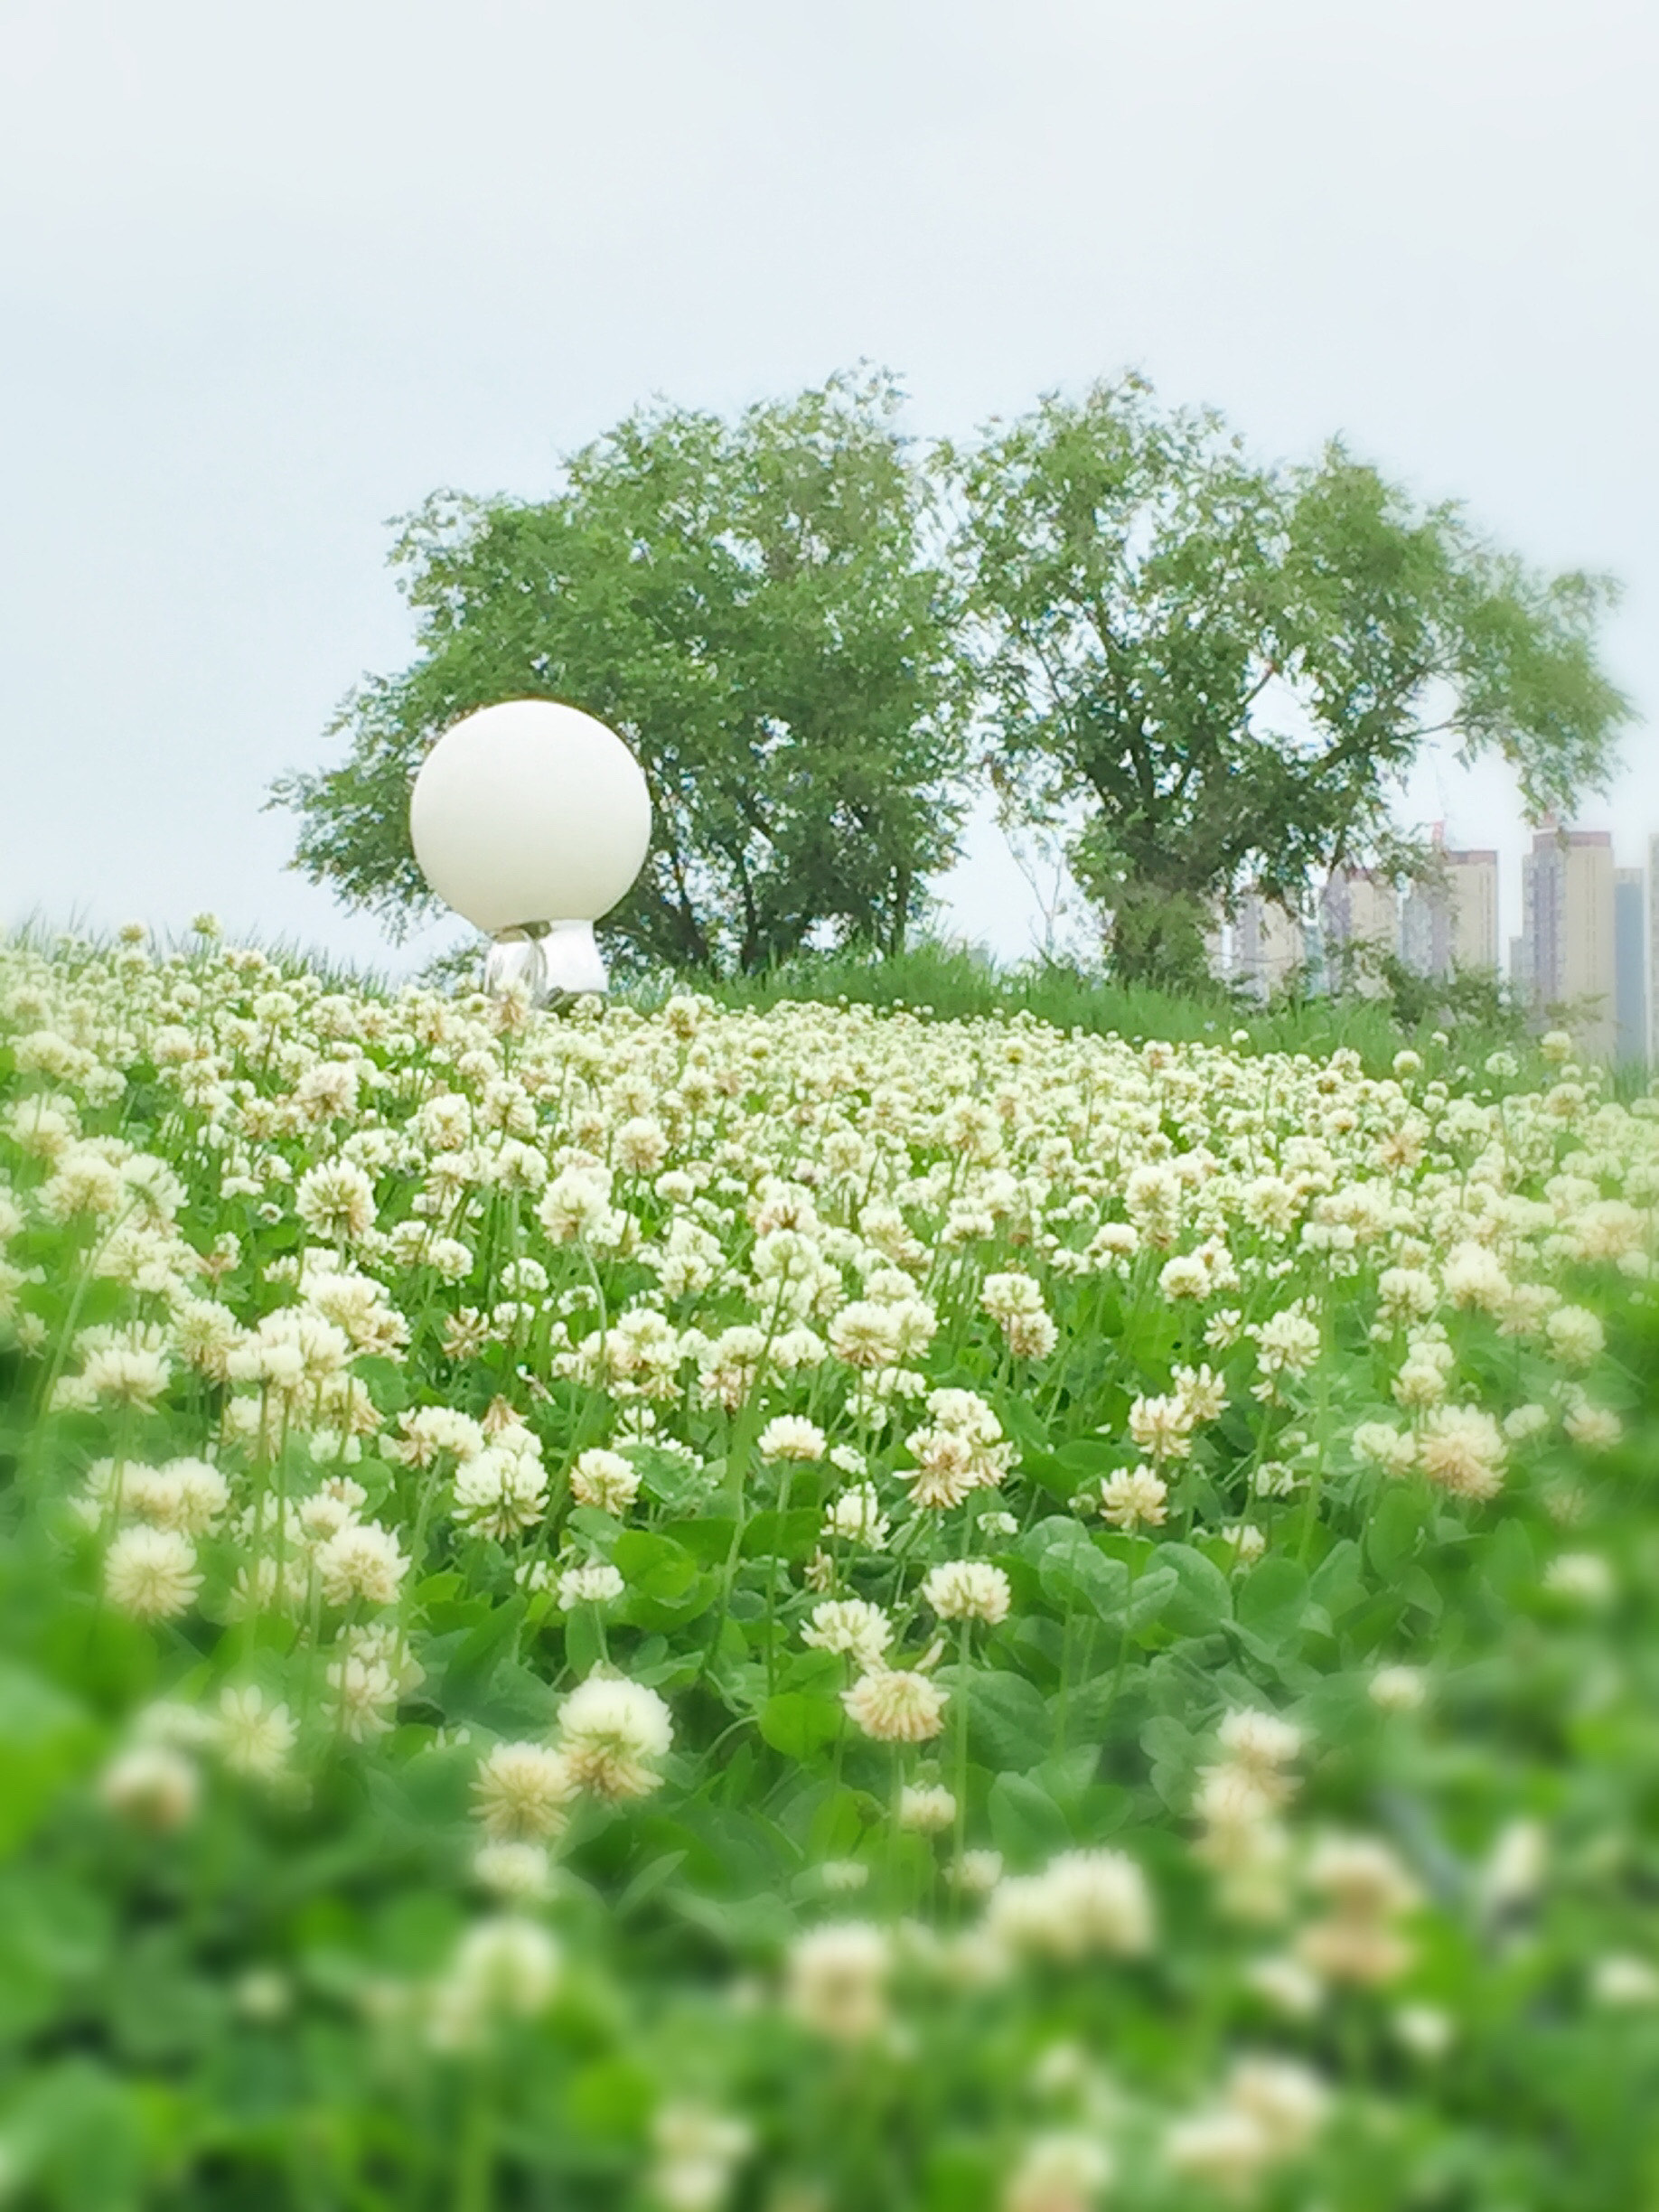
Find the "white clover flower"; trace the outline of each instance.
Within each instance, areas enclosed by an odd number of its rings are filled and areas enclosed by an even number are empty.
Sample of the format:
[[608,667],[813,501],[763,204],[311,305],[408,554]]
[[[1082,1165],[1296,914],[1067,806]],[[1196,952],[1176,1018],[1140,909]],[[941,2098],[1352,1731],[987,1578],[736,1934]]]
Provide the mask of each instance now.
[[1247,1569],[1254,1565],[1265,1553],[1268,1545],[1265,1532],[1251,1523],[1225,1524],[1221,1531],[1222,1537],[1234,1553],[1234,1565]]
[[865,1734],[879,1741],[915,1743],[931,1739],[942,1731],[946,1695],[929,1676],[917,1671],[879,1669],[866,1672],[851,1687],[842,1692],[842,1703],[850,1717]]
[[144,1408],[154,1405],[169,1385],[172,1364],[163,1351],[111,1344],[90,1352],[80,1378],[63,1378],[54,1389],[53,1406],[104,1400],[117,1405]]
[[361,1242],[375,1223],[374,1186],[363,1170],[351,1160],[338,1159],[310,1168],[301,1178],[295,1194],[295,1211],[300,1220],[317,1235],[338,1242]]
[[1332,2098],[1326,2083],[1305,2065],[1295,2059],[1258,2055],[1239,2058],[1231,2070],[1223,2094],[1229,2108],[1247,2114],[1261,2129],[1270,2158],[1290,2160],[1308,2148],[1326,2120]]
[[934,1832],[950,1829],[956,1819],[957,1801],[951,1790],[938,1785],[914,1785],[905,1786],[902,1792],[898,1815],[900,1826],[925,1832]]
[[1592,1367],[1606,1351],[1606,1330],[1585,1305],[1558,1305],[1543,1326],[1551,1351],[1564,1367]]
[[1389,1422],[1361,1422],[1353,1432],[1352,1444],[1355,1457],[1395,1478],[1408,1476],[1417,1465],[1419,1454],[1418,1438],[1411,1431],[1397,1429]]
[[123,1530],[112,1542],[104,1561],[104,1588],[110,1603],[118,1610],[143,1621],[173,1618],[187,1610],[202,1584],[194,1545],[182,1532],[139,1524]]
[[867,1370],[885,1367],[893,1364],[897,1352],[897,1328],[892,1309],[865,1299],[847,1304],[832,1317],[829,1333],[830,1346],[835,1356],[853,1367]]
[[296,1517],[303,1540],[314,1547],[324,1542],[358,1519],[357,1510],[347,1499],[326,1488],[301,1501],[296,1509]]
[[1502,1486],[1507,1448],[1496,1420],[1477,1407],[1441,1406],[1428,1414],[1419,1437],[1419,1460],[1425,1476],[1454,1495],[1479,1502],[1493,1497]]
[[390,1667],[380,1656],[346,1645],[331,1657],[326,1676],[330,1694],[329,1702],[342,1734],[353,1742],[365,1743],[391,1729],[399,1688]]
[[1419,1710],[1427,1699],[1427,1681],[1420,1669],[1402,1664],[1389,1664],[1378,1668],[1370,1678],[1367,1690],[1371,1701],[1382,1711],[1397,1713]]
[[1425,1270],[1394,1266],[1384,1270],[1378,1281],[1379,1311],[1385,1317],[1397,1323],[1426,1319],[1435,1309],[1439,1296],[1434,1278]]
[[395,1533],[373,1522],[349,1523],[315,1549],[314,1564],[321,1593],[327,1605],[343,1607],[358,1598],[374,1607],[395,1604],[408,1565]]
[[754,2139],[747,2126],[694,2106],[680,2104],[661,2108],[652,2123],[652,2139],[657,2156],[650,2183],[654,2200],[667,2212],[716,2212],[726,2200],[735,2169],[747,2156]]
[[1252,1960],[1244,1975],[1248,1985],[1267,2003],[1289,2019],[1300,2020],[1314,2018],[1325,1999],[1322,1984],[1298,1960],[1286,1954],[1270,1954]]
[[1551,1561],[1544,1570],[1542,1586],[1548,1590],[1591,1608],[1605,1607],[1611,1602],[1617,1588],[1610,1562],[1602,1555],[1590,1552],[1562,1552]]
[[108,1809],[134,1825],[158,1833],[169,1833],[186,1825],[197,1811],[201,1791],[200,1769],[183,1752],[164,1743],[140,1744],[117,1755],[105,1769],[98,1783],[98,1795]]
[[1340,1910],[1357,1916],[1384,1917],[1410,1911],[1419,1902],[1419,1893],[1392,1849],[1379,1839],[1366,1835],[1331,1833],[1319,1838],[1309,1858],[1305,1875],[1310,1889],[1331,1899]]
[[1036,1875],[1005,1878],[993,1893],[988,1912],[990,1932],[1008,1947],[1073,1961],[1096,1954],[1129,1956],[1144,1953],[1151,1946],[1153,1929],[1151,1901],[1142,1872],[1133,1861],[1114,1850],[1098,1849],[1064,1851]]
[[233,1772],[269,1780],[282,1772],[298,1740],[298,1729],[286,1703],[267,1701],[257,1684],[225,1687],[218,1703],[218,1742],[225,1766]]
[[988,1562],[968,1560],[944,1563],[931,1570],[923,1580],[922,1598],[942,1620],[979,1621],[994,1626],[1007,1618],[1012,1597],[1008,1579],[1005,1571]]
[[923,1509],[946,1510],[961,1503],[980,1481],[979,1457],[970,1439],[958,1431],[924,1427],[912,1431],[905,1443],[918,1463],[913,1475],[904,1470],[914,1504]]
[[553,1874],[548,1854],[539,1842],[502,1841],[480,1845],[472,1857],[472,1874],[478,1885],[507,1904],[523,1906],[544,1902],[553,1892]]
[[1514,1292],[1510,1279],[1495,1255],[1486,1246],[1467,1241],[1455,1247],[1442,1266],[1442,1279],[1447,1298],[1455,1308],[1501,1314]]
[[577,1785],[605,1798],[619,1799],[642,1795],[659,1786],[661,1778],[648,1763],[670,1751],[673,1730],[669,1707],[652,1689],[626,1679],[595,1673],[566,1697],[559,1716],[560,1745],[568,1769]]
[[1053,2131],[1035,2137],[1008,2179],[1001,2198],[1001,2212],[1085,2212],[1112,2183],[1116,2170],[1111,2153],[1099,2139],[1078,2131]]
[[543,1518],[547,1506],[548,1476],[539,1460],[529,1453],[492,1447],[459,1465],[454,1481],[454,1510],[456,1522],[478,1534],[503,1541],[524,1531]]
[[1132,1533],[1144,1527],[1163,1527],[1167,1517],[1167,1485],[1148,1467],[1117,1468],[1101,1482],[1099,1496],[1100,1511],[1110,1526]]
[[580,1453],[570,1472],[571,1490],[578,1504],[621,1516],[635,1500],[642,1482],[637,1469],[622,1454],[596,1447]]
[[581,1169],[570,1168],[556,1176],[548,1185],[537,1207],[537,1218],[553,1243],[595,1240],[604,1232],[610,1212],[611,1177],[608,1170],[596,1166]]
[[1224,1716],[1218,1729],[1219,1742],[1232,1761],[1256,1776],[1265,1776],[1294,1761],[1301,1753],[1304,1740],[1301,1729],[1278,1715],[1250,1708],[1233,1710]]
[[234,2010],[241,2019],[270,2026],[286,2018],[293,2009],[295,1992],[290,1979],[276,1968],[252,1967],[239,1976],[230,1992]]
[[1218,1419],[1225,1410],[1228,1401],[1227,1386],[1223,1379],[1214,1373],[1206,1364],[1197,1367],[1176,1366],[1173,1378],[1176,1394],[1186,1406],[1189,1417],[1194,1423],[1204,1423]]
[[951,1868],[951,1879],[967,1894],[979,1896],[990,1894],[1003,1877],[1003,1861],[1001,1852],[988,1849],[971,1849],[963,1852],[960,1863]]
[[1251,1331],[1257,1344],[1258,1364],[1266,1376],[1274,1377],[1282,1374],[1299,1375],[1308,1372],[1318,1356],[1322,1342],[1318,1327],[1298,1304],[1283,1309]]
[[1659,2004],[1659,1968],[1648,1960],[1629,1953],[1607,1954],[1594,1963],[1590,1973],[1589,1993],[1593,2002],[1605,2010],[1645,2010]]
[[803,1644],[852,1657],[863,1669],[876,1669],[895,1631],[886,1612],[870,1601],[856,1598],[829,1599],[814,1607],[808,1625],[801,1631]]
[[1194,1420],[1188,1402],[1178,1394],[1138,1396],[1130,1405],[1128,1425],[1130,1436],[1136,1446],[1157,1464],[1186,1457],[1191,1454]]
[[1444,2057],[1456,2039],[1456,2025],[1450,2016],[1438,2007],[1419,2003],[1401,2006],[1392,2014],[1390,2025],[1394,2038],[1406,2051],[1430,2065]]
[[1031,1278],[1017,1271],[988,1275],[982,1288],[980,1307],[999,1326],[1015,1357],[1037,1360],[1047,1357],[1058,1341],[1058,1328],[1045,1308],[1040,1286]]
[[823,1431],[815,1423],[800,1417],[785,1415],[773,1419],[762,1430],[756,1444],[763,1459],[815,1463],[823,1457],[828,1443]]
[[865,1921],[842,1921],[811,1930],[795,1939],[786,1962],[785,2007],[803,2026],[834,2042],[853,2044],[867,2041],[883,2029],[887,2020],[886,1989],[893,1965],[890,1940],[885,1931]]
[[1413,1949],[1397,1930],[1396,1920],[1417,1906],[1420,1895],[1392,1851],[1378,1840],[1361,1836],[1328,1836],[1314,1846],[1303,1875],[1308,1889],[1328,1903],[1326,1916],[1303,1927],[1297,1940],[1297,1954],[1304,1964],[1326,1982],[1379,1987],[1399,1978],[1410,1966]]
[[826,1890],[838,1894],[850,1894],[863,1889],[868,1884],[870,1870],[867,1862],[852,1860],[832,1860],[822,1862],[818,1870],[820,1878]]
[[463,1462],[475,1457],[486,1448],[486,1439],[479,1424],[467,1416],[445,1406],[427,1406],[401,1413],[398,1423],[403,1441],[381,1446],[385,1453],[421,1470],[432,1467],[440,1453],[448,1452]]
[[624,1579],[610,1562],[600,1561],[567,1568],[559,1574],[558,1581],[558,1600],[561,1610],[571,1611],[579,1604],[609,1604],[622,1598],[625,1590]]
[[550,1748],[532,1742],[519,1741],[498,1744],[481,1761],[473,1787],[474,1805],[489,1836],[495,1842],[538,1842],[559,1834],[567,1821],[567,1806],[579,1786],[567,1761]]
[[535,2018],[549,2005],[558,1986],[561,1964],[558,1947],[552,1936],[538,1923],[518,1915],[503,1915],[476,1923],[462,1939],[443,1997],[462,2015],[495,2014],[521,2019]]
[[1438,1362],[1419,1357],[1409,1359],[1402,1364],[1391,1387],[1397,1403],[1407,1410],[1419,1410],[1438,1405],[1447,1396],[1448,1382],[1445,1368]]
[[647,1116],[634,1116],[615,1130],[614,1140],[614,1154],[618,1166],[626,1173],[643,1176],[655,1176],[661,1168],[668,1152],[668,1139],[660,1124]]
[[1165,2161],[1176,2177],[1199,2183],[1229,2200],[1247,2199],[1272,2159],[1267,2137],[1259,2122],[1249,2112],[1220,2104],[1169,2123],[1161,2145]]
[[873,1551],[884,1550],[890,1529],[890,1523],[881,1510],[878,1494],[873,1483],[855,1484],[830,1503],[825,1512],[824,1535],[855,1542]]
[[1505,1417],[1502,1426],[1505,1439],[1512,1444],[1523,1443],[1546,1431],[1551,1425],[1551,1416],[1544,1406],[1532,1401],[1515,1409]]
[[1209,1271],[1201,1260],[1193,1255],[1176,1256],[1166,1263],[1158,1278],[1160,1294],[1171,1301],[1206,1299],[1211,1294],[1213,1286]]
[[1582,1448],[1598,1452],[1610,1449],[1619,1442],[1623,1434],[1623,1425],[1618,1414],[1611,1410],[1585,1402],[1571,1407],[1563,1418],[1563,1429],[1568,1438]]

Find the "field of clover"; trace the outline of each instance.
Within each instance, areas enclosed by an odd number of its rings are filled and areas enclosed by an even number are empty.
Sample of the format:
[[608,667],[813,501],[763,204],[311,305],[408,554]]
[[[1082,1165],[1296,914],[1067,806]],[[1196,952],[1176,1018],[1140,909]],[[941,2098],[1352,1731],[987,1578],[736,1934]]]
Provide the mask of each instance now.
[[0,953],[0,2202],[80,2212],[446,2212],[614,2207],[621,2212],[1078,2212],[1101,2205],[1586,2212],[1659,2203],[1659,1838],[1657,1101],[1620,1101],[1559,1036],[1525,1066],[1298,1058],[804,1003],[736,1014],[684,994],[656,1010],[351,991],[206,934],[169,953],[128,942]]

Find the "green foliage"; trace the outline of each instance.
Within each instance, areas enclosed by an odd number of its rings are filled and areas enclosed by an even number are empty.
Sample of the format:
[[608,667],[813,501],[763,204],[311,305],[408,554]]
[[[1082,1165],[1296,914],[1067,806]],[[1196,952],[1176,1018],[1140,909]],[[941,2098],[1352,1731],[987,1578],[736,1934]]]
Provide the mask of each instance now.
[[436,495],[404,522],[392,558],[418,623],[419,656],[400,676],[371,680],[348,698],[333,728],[351,742],[343,766],[281,780],[275,798],[301,817],[297,867],[396,924],[426,901],[408,838],[408,792],[426,745],[465,712],[512,697],[556,697],[590,711],[622,733],[643,765],[653,804],[652,851],[640,883],[606,927],[639,961],[746,972],[791,955],[814,935],[898,949],[920,908],[926,879],[949,862],[961,811],[961,670],[955,653],[953,587],[926,553],[930,491],[894,424],[900,397],[891,379],[839,377],[786,403],[754,406],[734,421],[665,406],[634,414],[567,462],[560,491],[542,502]]
[[[923,942],[893,957],[808,952],[755,975],[716,979],[707,988],[720,1005],[762,1009],[789,1003],[836,1003],[918,1011],[951,1021],[1024,1013],[1059,1030],[1142,1041],[1241,1042],[1258,1051],[1328,1055],[1340,1049],[1356,1053],[1369,1073],[1385,1076],[1398,1051],[1416,1048],[1435,1068],[1476,1080],[1491,1053],[1510,1049],[1534,1071],[1542,1064],[1504,994],[1483,977],[1460,977],[1450,985],[1431,983],[1403,969],[1389,998],[1282,993],[1268,1008],[1210,979],[1177,989],[1120,979],[1050,961],[1005,970],[976,951]],[[659,1008],[678,985],[672,973],[648,979],[629,989],[629,1000],[644,1008]]]
[[1605,779],[1627,707],[1597,666],[1592,639],[1611,587],[1582,575],[1543,579],[1484,545],[1453,506],[1422,509],[1335,442],[1314,464],[1280,472],[1255,464],[1216,413],[1161,409],[1145,381],[1129,376],[1073,402],[1055,397],[949,460],[963,503],[962,553],[971,571],[991,769],[1009,811],[1082,818],[1072,857],[1081,881],[1113,915],[1113,958],[1122,977],[1167,983],[1200,974],[1206,914],[1248,883],[1296,900],[1317,872],[1373,858],[1390,839],[1389,801],[1429,733],[1450,731],[1464,759],[1495,752],[1516,767],[1530,810],[1561,809]]
[[[12,951],[0,966],[0,2170],[28,2212],[667,2211],[688,2203],[835,2212],[1013,2212],[1100,2198],[1162,2211],[1628,2211],[1659,2188],[1648,2115],[1659,2089],[1658,1305],[1659,1101],[1612,1102],[1595,1071],[1381,1059],[1056,1030],[1024,1008],[669,1003],[542,1017],[479,998],[357,992],[261,954]],[[876,1609],[884,1664],[828,1646],[819,1608],[834,1598]],[[147,1535],[184,1544],[190,1579],[156,1598],[118,1549]],[[860,1720],[889,1668],[923,1686],[914,1741]],[[504,1803],[487,1780],[504,1747],[552,1763],[559,1791]],[[631,1700],[584,1739],[572,1701],[609,1683]],[[1159,1496],[1131,1512],[1109,1486],[1155,1473]],[[933,1578],[971,1570],[977,1615]],[[385,1580],[343,1574],[361,1542]]]
[[[918,459],[896,431],[897,386],[876,372],[725,418],[665,405],[636,413],[567,461],[558,492],[541,502],[437,493],[403,523],[391,559],[417,620],[417,659],[349,695],[330,732],[349,741],[342,765],[280,778],[272,797],[300,818],[295,867],[399,929],[429,903],[408,840],[407,794],[426,747],[461,715],[510,697],[560,697],[623,733],[646,769],[656,820],[647,871],[607,926],[631,964],[750,976],[825,943],[898,951],[925,908],[927,881],[951,859],[967,791],[967,726],[977,708],[990,782],[1008,818],[1066,827],[1076,876],[1111,921],[1111,958],[1120,981],[1185,988],[1202,979],[1210,919],[1247,884],[1296,902],[1315,876],[1343,863],[1412,864],[1388,816],[1400,780],[1430,734],[1449,732],[1465,759],[1495,753],[1515,766],[1529,810],[1565,811],[1605,779],[1628,708],[1597,664],[1594,636],[1612,586],[1580,574],[1545,578],[1486,544],[1453,505],[1422,508],[1334,441],[1315,464],[1279,471],[1257,464],[1214,412],[1164,409],[1133,376]],[[951,496],[959,509],[952,548],[937,524]]]

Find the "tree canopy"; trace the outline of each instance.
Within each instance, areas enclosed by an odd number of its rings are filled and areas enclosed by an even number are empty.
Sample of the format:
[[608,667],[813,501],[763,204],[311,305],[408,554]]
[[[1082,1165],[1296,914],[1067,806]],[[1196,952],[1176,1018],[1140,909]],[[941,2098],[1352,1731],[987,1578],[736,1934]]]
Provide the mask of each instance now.
[[753,971],[820,939],[898,949],[921,910],[927,878],[950,861],[961,816],[965,729],[953,586],[929,550],[930,487],[895,424],[901,396],[889,376],[839,377],[786,403],[754,406],[734,420],[667,406],[637,412],[569,460],[554,496],[537,501],[437,494],[402,523],[392,559],[418,620],[418,656],[400,675],[370,680],[348,697],[333,727],[351,740],[343,765],[282,778],[273,796],[301,817],[296,866],[398,926],[428,902],[408,839],[408,792],[426,749],[452,722],[476,708],[519,696],[555,697],[592,712],[623,736],[643,765],[655,812],[651,856],[640,882],[606,928],[642,961]]
[[1626,705],[1596,664],[1593,633],[1612,587],[1583,574],[1544,578],[1484,544],[1454,504],[1421,507],[1334,441],[1313,464],[1279,471],[1258,464],[1214,412],[1162,409],[1144,380],[1129,376],[1073,401],[1050,397],[1024,417],[943,458],[961,499],[961,557],[970,578],[989,772],[1008,805],[1080,820],[1071,856],[1080,881],[1113,917],[1112,965],[1124,976],[1176,981],[1199,968],[1205,921],[1248,882],[1293,904],[1317,870],[1399,856],[1390,809],[1405,772],[1430,736],[1449,732],[1465,759],[1496,751],[1514,765],[1529,808],[1566,810],[1606,776]]
[[347,698],[333,727],[350,741],[341,766],[282,778],[273,796],[301,818],[296,866],[398,926],[429,901],[408,845],[407,795],[426,746],[474,708],[528,694],[569,700],[617,728],[642,760],[656,812],[650,861],[606,929],[642,963],[754,972],[818,942],[897,950],[924,909],[927,881],[952,858],[969,792],[970,726],[978,727],[979,763],[1009,816],[1068,828],[1073,870],[1109,921],[1111,964],[1125,979],[1181,982],[1201,970],[1205,927],[1249,886],[1295,906],[1318,874],[1344,864],[1410,865],[1392,815],[1406,772],[1431,736],[1512,763],[1531,811],[1564,812],[1606,779],[1628,707],[1597,663],[1596,628],[1614,594],[1603,577],[1541,575],[1482,539],[1456,504],[1422,505],[1335,441],[1306,465],[1264,466],[1214,412],[1166,408],[1132,375],[920,456],[897,428],[898,387],[876,370],[725,417],[662,404],[636,413],[568,460],[553,496],[537,501],[438,493],[402,523],[391,558],[417,620],[417,657],[398,675],[368,680]]

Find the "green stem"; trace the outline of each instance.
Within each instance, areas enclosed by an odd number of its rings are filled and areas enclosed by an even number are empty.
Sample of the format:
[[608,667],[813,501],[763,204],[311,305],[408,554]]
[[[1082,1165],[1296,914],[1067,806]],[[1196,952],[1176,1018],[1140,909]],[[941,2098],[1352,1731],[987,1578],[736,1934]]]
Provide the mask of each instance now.
[[1127,1667],[1130,1636],[1133,1601],[1139,1564],[1139,1556],[1132,1556],[1129,1562],[1129,1583],[1125,1598],[1123,1631],[1111,1690],[1108,1711],[1114,1713]]
[[896,1919],[899,1907],[898,1883],[899,1844],[901,1833],[901,1815],[904,1778],[904,1757],[903,1748],[895,1744],[893,1749],[893,1781],[889,1815],[885,1888],[889,1914]]
[[487,2057],[479,2057],[472,2067],[462,2127],[455,2177],[455,2212],[494,2212],[493,2183],[493,2116],[491,2072]]
[[[765,1624],[765,1657],[768,1695],[775,1690],[775,1624],[777,1589],[780,1572],[785,1570],[782,1558],[775,1554],[769,1562]],[[781,1481],[779,1508],[780,1542],[786,1541],[786,1523],[792,1476],[792,1467],[786,1461]]]
[[970,1624],[965,1620],[960,1624],[959,1638],[956,1726],[956,1772],[955,1782],[953,1916],[960,1915],[963,1891],[962,1870],[965,1853],[969,1766],[970,1651]]

